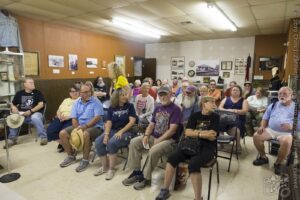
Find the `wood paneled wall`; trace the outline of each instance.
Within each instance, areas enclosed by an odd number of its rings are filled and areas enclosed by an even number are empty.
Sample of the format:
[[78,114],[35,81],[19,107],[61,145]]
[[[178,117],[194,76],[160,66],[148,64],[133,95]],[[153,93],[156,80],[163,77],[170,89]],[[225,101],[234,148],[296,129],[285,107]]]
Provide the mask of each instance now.
[[[129,57],[137,56],[144,57],[145,55],[145,44],[126,40],[110,36],[104,35],[69,27],[22,17],[17,16],[24,51],[28,51],[39,52],[40,64],[39,71],[40,69],[40,74],[39,79],[67,79],[90,78],[94,78],[97,76],[107,77],[108,74],[106,69],[101,68],[102,61],[104,60],[108,63],[114,61],[114,56],[119,55],[126,56],[126,75],[133,76],[133,64]],[[59,55],[64,56],[64,68],[56,68],[60,70],[60,74],[53,74],[52,72],[53,68],[48,67],[48,55]],[[79,69],[73,75],[68,68],[68,54],[78,54],[78,59]],[[92,58],[98,58],[98,69],[87,69],[85,62],[87,57]],[[94,72],[94,74],[90,74],[90,70]]]
[[[259,68],[259,58],[262,57],[276,56],[280,56],[282,57],[282,61],[284,60],[284,56],[286,51],[286,47],[284,45],[287,41],[287,35],[285,34],[281,34],[279,35],[264,35],[256,36],[255,39],[255,43],[254,56],[255,54],[254,61],[254,71],[253,75],[263,75],[264,80],[269,80],[273,77],[272,76],[271,70],[267,70],[261,71]],[[280,71],[280,76],[282,76],[283,70],[283,65]]]

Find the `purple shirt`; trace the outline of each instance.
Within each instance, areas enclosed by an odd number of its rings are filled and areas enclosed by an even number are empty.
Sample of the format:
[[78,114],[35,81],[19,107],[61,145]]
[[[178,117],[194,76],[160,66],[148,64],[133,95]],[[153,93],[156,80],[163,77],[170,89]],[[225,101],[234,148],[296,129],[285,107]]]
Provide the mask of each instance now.
[[141,91],[141,87],[135,87],[133,90],[133,96],[137,96],[140,92]]
[[[161,105],[157,107],[154,111],[153,116],[151,122],[155,123],[154,132],[153,130],[152,136],[156,138],[158,138],[162,135],[170,128],[170,124],[181,124],[182,122],[182,114],[180,108],[172,102],[172,103],[166,106]],[[174,133],[173,138],[177,136]]]

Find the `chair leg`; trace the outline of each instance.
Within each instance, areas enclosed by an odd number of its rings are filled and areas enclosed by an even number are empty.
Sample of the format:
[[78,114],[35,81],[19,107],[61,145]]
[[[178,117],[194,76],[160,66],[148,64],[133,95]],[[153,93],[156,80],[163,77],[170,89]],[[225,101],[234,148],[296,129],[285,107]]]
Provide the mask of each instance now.
[[212,173],[213,167],[210,167],[209,181],[208,192],[208,200],[210,200],[210,195],[211,187],[211,183]]
[[239,159],[238,156],[238,150],[237,141],[234,143],[236,143],[235,148],[235,152],[237,160]]
[[128,159],[128,157],[127,157],[124,164],[123,169],[124,172],[125,170],[127,165]]
[[142,168],[142,173],[144,171],[144,167],[145,168],[149,158],[148,154],[144,164]]
[[228,172],[230,172],[230,169],[232,157],[234,149],[235,141],[234,139],[233,142],[231,149],[229,161]]
[[217,175],[217,182],[219,185],[219,166],[218,161],[216,161]]

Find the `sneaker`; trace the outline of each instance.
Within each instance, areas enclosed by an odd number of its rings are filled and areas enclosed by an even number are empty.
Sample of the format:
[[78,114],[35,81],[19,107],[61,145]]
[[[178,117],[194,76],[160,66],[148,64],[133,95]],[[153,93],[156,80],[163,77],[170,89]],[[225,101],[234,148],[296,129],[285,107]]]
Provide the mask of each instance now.
[[268,164],[269,162],[268,157],[264,158],[259,156],[256,160],[253,161],[253,165],[258,166],[265,164]]
[[282,166],[283,165],[274,163],[274,173],[277,175],[281,175],[282,171]]
[[151,181],[144,178],[140,180],[138,181],[140,182],[136,182],[133,187],[134,187],[134,189],[138,190],[142,190],[143,189],[147,186],[150,186],[151,185]]
[[103,174],[108,172],[102,168],[104,167],[100,167],[99,169],[95,171],[93,175],[96,176],[102,175]]
[[170,193],[168,189],[162,188],[160,191],[160,192],[156,198],[154,199],[157,200],[165,200],[169,198],[170,197]]
[[[7,142],[8,148],[12,147],[12,146],[17,144],[17,141],[16,140],[8,139]],[[6,144],[4,144],[3,148],[6,149]]]
[[122,182],[122,183],[124,186],[128,186],[132,185],[140,180],[140,175],[141,177],[142,173],[141,171],[133,171],[128,178],[124,179]]
[[115,170],[108,170],[108,174],[107,172],[105,179],[107,180],[111,180],[113,177],[115,173]]
[[88,165],[89,165],[89,161],[87,160],[81,160],[78,167],[76,168],[76,172],[81,172],[87,169]]
[[66,167],[70,165],[74,162],[76,161],[76,157],[72,155],[69,155],[67,158],[66,157],[62,163],[60,163],[60,167],[63,167],[61,168]]
[[48,141],[47,138],[41,138],[40,146],[41,145],[42,146],[47,145]]

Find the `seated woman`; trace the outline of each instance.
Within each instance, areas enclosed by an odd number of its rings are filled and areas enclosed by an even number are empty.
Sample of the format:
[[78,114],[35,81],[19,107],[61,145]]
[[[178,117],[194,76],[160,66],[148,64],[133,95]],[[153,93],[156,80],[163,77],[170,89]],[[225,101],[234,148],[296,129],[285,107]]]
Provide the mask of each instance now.
[[154,111],[154,99],[149,93],[150,85],[148,82],[144,82],[142,85],[141,90],[141,94],[137,95],[136,99],[134,103],[134,108],[135,106],[136,113],[139,119],[139,128],[143,130],[141,130],[144,134],[144,132],[151,121],[152,115],[152,114]]
[[[70,97],[65,99],[64,100],[59,107],[57,111],[57,115],[56,116],[49,125],[47,129],[47,135],[48,141],[57,140],[59,139],[59,132],[65,128],[72,125],[72,122],[70,116],[72,107],[74,103],[79,96],[79,89],[75,84],[70,87],[69,92]],[[59,144],[58,148],[59,152],[63,152],[63,147]]]
[[170,155],[167,162],[164,183],[163,188],[161,189],[159,194],[156,198],[156,200],[163,200],[167,199],[170,195],[169,191],[169,187],[176,170],[176,166],[181,162],[189,160],[189,164],[188,168],[190,175],[194,191],[195,200],[201,200],[202,180],[200,168],[209,162],[214,158],[216,150],[216,137],[218,134],[219,116],[212,111],[216,108],[215,102],[215,98],[206,96],[201,98],[200,105],[202,111],[194,113],[190,116],[185,132],[185,137],[198,138],[200,146],[198,152],[194,155],[189,154],[179,147],[174,153]]
[[259,126],[265,111],[266,111],[267,106],[268,102],[268,98],[265,95],[265,91],[260,87],[259,86],[256,90],[256,91],[255,95],[249,96],[247,99],[249,106],[249,110],[246,115],[246,129],[247,135],[252,136],[253,136],[254,132],[252,121],[252,119],[255,119],[258,125]]
[[231,96],[224,98],[221,102],[219,106],[220,111],[221,110],[226,110],[232,112],[233,112],[239,115],[239,119],[237,123],[236,121],[236,126],[221,126],[219,131],[226,132],[231,135],[234,135],[236,130],[235,127],[237,127],[238,128],[236,137],[238,150],[239,152],[241,151],[240,138],[241,136],[244,137],[245,129],[245,124],[246,116],[245,116],[248,111],[248,104],[247,100],[243,99],[242,94],[242,90],[240,86],[237,85],[232,87],[231,92]]
[[107,172],[106,180],[110,180],[113,178],[115,171],[114,166],[115,168],[117,157],[117,153],[120,148],[124,147],[129,146],[130,140],[136,135],[128,130],[135,124],[136,120],[136,115],[135,110],[133,104],[128,103],[128,96],[126,90],[121,88],[115,90],[111,98],[111,106],[108,110],[107,120],[105,124],[104,134],[103,134],[96,139],[95,143],[97,155],[100,157],[102,166],[93,174],[97,176]]
[[141,90],[141,82],[138,78],[136,81],[135,79],[134,85],[132,89],[132,95],[131,93],[132,101],[130,102],[135,102],[135,100],[138,94],[140,94]]

